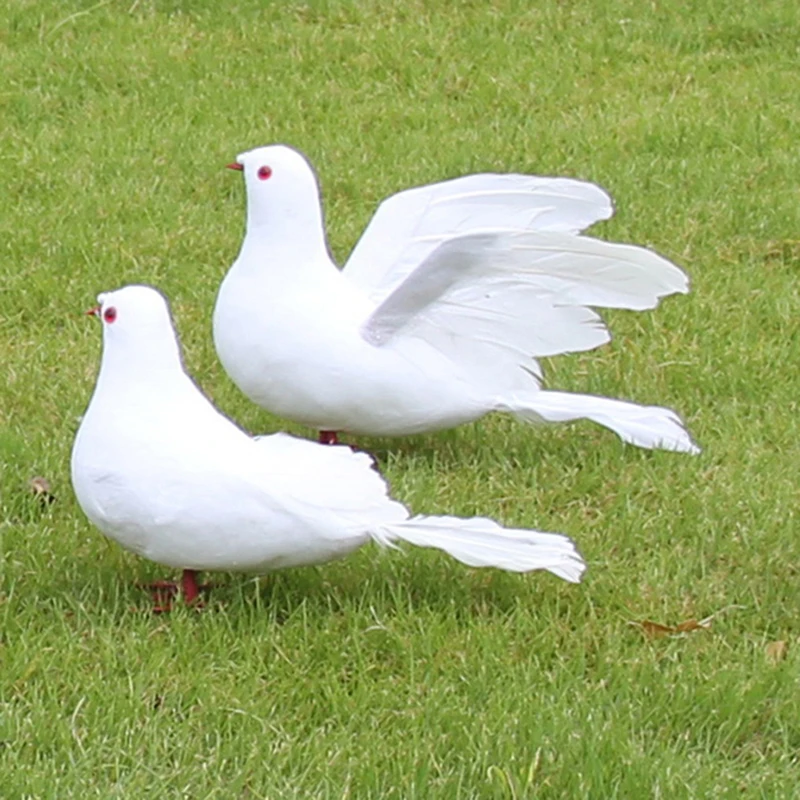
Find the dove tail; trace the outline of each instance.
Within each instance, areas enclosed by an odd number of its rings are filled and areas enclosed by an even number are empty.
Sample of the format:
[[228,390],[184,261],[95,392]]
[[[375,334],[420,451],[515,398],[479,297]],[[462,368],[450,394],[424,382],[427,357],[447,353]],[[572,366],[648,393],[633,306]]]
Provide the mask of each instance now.
[[475,567],[495,567],[510,571],[521,572],[544,569],[567,581],[575,583],[580,581],[586,565],[571,539],[563,535],[520,529],[504,528],[492,520],[484,518],[465,519],[446,516],[416,516],[405,521],[381,526],[373,535],[380,544],[392,546],[396,541],[404,541],[422,547],[433,547],[444,551],[463,563]]
[[672,409],[656,406],[645,406],[599,396],[550,391],[542,391],[532,396],[502,404],[501,409],[509,411],[517,417],[530,423],[553,422],[564,422],[582,419],[588,419],[613,431],[626,442],[645,448],[659,448],[673,451],[697,454],[701,449],[695,444],[679,416]]

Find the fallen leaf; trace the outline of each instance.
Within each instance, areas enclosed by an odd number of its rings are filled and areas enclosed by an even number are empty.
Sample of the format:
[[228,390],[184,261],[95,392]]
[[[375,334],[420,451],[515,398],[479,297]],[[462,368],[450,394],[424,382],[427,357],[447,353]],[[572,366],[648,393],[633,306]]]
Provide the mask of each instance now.
[[629,624],[639,628],[648,636],[652,638],[660,638],[666,636],[690,632],[698,630],[710,630],[712,621],[717,616],[732,609],[740,609],[745,607],[738,605],[732,605],[726,607],[707,617],[700,620],[694,619],[690,619],[673,626],[662,624],[651,620],[631,621]]
[[768,659],[771,663],[776,664],[785,659],[788,653],[788,643],[784,640],[777,640],[766,645],[765,652]]
[[658,638],[666,636],[675,632],[675,628],[668,626],[649,620],[645,620],[638,622],[633,622],[630,624],[640,627],[645,634],[653,638]]
[[676,626],[676,632],[682,633],[697,630],[709,630],[711,626],[711,619],[710,617],[703,620],[690,619],[681,623]]
[[674,626],[666,625],[649,620],[631,623],[638,626],[650,637],[657,638],[669,635],[679,634],[699,630],[709,630],[711,626],[711,617],[703,620],[689,619]]
[[56,497],[51,492],[50,482],[46,478],[39,476],[34,476],[28,483],[29,487],[35,496],[44,504],[49,504],[55,501]]

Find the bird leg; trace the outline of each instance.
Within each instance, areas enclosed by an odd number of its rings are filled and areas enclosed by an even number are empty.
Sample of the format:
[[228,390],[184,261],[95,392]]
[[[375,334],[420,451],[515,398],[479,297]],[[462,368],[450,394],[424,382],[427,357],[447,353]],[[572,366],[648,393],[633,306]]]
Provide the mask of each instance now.
[[[319,441],[321,444],[332,445],[336,445],[341,444],[337,431],[331,431],[321,430],[319,433]],[[353,452],[358,453],[364,453],[370,457],[373,461],[373,468],[377,470],[378,469],[376,465],[377,461],[376,457],[368,451],[356,445],[352,444],[348,445]]]
[[196,570],[184,569],[182,575],[180,586],[174,581],[162,580],[143,585],[151,591],[154,604],[153,611],[157,613],[166,613],[172,609],[172,600],[180,591],[186,604],[199,607],[203,604],[199,599],[200,592],[212,588],[213,584],[198,584]]
[[197,582],[197,574],[194,570],[184,569],[182,575],[182,591],[185,604],[191,604],[198,600],[200,588]]
[[336,431],[331,431],[321,430],[319,433],[319,442],[323,444],[334,445],[339,443],[337,433]]

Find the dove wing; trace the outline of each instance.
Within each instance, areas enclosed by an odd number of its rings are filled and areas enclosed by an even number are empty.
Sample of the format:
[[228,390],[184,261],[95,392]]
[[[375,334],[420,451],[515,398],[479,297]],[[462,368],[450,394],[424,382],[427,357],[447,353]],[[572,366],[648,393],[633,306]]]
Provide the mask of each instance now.
[[471,365],[478,380],[495,380],[495,387],[508,386],[509,378],[497,384],[499,374],[519,376],[519,367],[539,374],[533,358],[591,349],[609,340],[608,331],[593,307],[599,306],[640,310],[655,307],[662,296],[688,292],[688,278],[678,267],[648,249],[562,233],[535,232],[506,235],[474,234],[444,241],[382,301],[362,327],[362,337],[375,346],[386,346],[405,337],[419,337],[461,365]]
[[597,221],[607,219],[613,214],[612,201],[605,191],[593,184],[572,179],[539,177],[514,174],[476,174],[403,191],[384,200],[358,242],[344,268],[344,274],[376,302],[380,302],[419,266],[441,244],[452,237],[476,234],[494,234],[532,231],[578,233]]

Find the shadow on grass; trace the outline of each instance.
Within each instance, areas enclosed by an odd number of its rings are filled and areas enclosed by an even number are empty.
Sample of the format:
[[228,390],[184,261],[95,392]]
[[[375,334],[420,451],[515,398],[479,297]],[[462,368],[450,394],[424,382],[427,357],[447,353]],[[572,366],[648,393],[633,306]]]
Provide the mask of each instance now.
[[[316,567],[297,568],[258,576],[236,573],[203,573],[203,580],[213,585],[199,614],[210,617],[222,612],[234,627],[246,626],[259,616],[278,626],[296,624],[301,618],[313,626],[325,625],[340,617],[372,618],[378,626],[396,616],[442,617],[459,626],[470,626],[476,619],[502,620],[524,605],[534,616],[545,608],[550,619],[565,590],[579,591],[546,574],[517,575],[496,570],[469,569],[435,552],[408,552],[379,555],[364,553],[346,562]],[[140,585],[159,579],[179,579],[179,572],[142,562],[142,567],[131,569],[128,557],[122,554],[90,562],[83,559],[66,572],[53,573],[46,581],[38,575],[37,605],[58,614],[85,617],[102,616],[123,623],[133,615],[152,616],[155,624],[169,623],[170,615],[151,614],[151,594]],[[172,614],[196,613],[177,601]],[[398,563],[387,564],[390,557]]]

